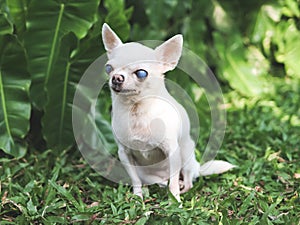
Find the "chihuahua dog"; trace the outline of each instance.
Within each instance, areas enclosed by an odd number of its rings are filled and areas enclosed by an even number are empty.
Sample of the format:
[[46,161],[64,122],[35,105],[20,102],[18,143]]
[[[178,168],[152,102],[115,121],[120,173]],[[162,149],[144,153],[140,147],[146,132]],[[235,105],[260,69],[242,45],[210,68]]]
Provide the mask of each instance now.
[[104,46],[107,52],[108,61],[104,68],[109,76],[109,85],[111,90],[112,104],[112,126],[115,139],[118,146],[118,152],[119,158],[131,179],[134,194],[142,197],[142,185],[156,183],[164,186],[169,185],[169,189],[175,198],[180,202],[180,194],[185,192],[192,188],[194,179],[200,176],[222,173],[234,167],[228,162],[216,160],[210,161],[200,166],[195,157],[195,144],[190,135],[190,122],[186,110],[170,95],[165,86],[164,73],[175,68],[181,55],[183,42],[182,35],[176,35],[154,49],[135,42],[123,43],[107,24],[103,24],[102,35]]

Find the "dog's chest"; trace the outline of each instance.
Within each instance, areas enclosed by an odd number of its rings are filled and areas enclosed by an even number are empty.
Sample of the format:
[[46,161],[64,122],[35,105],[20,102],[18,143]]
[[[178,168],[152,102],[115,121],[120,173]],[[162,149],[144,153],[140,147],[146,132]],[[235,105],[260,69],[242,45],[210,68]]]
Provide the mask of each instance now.
[[[161,119],[157,109],[155,109],[151,106],[139,103],[137,103],[127,108],[123,107],[119,107],[113,110],[113,115],[112,124],[114,133],[119,142],[125,146],[131,149],[140,150],[146,150],[155,148],[159,146],[163,141],[165,130],[165,125]],[[147,156],[147,153],[144,153],[145,157]]]

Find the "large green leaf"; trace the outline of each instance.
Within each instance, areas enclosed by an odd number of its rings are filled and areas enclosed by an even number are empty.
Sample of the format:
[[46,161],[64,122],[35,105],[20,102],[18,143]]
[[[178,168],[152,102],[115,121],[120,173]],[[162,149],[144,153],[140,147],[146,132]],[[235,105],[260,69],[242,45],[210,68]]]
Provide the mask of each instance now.
[[56,148],[62,149],[71,145],[74,144],[72,125],[72,104],[75,87],[81,77],[71,72],[71,56],[72,52],[77,46],[77,38],[72,32],[63,37],[59,44],[58,49],[59,55],[57,56],[55,61],[46,87],[48,92],[48,102],[45,108],[45,113],[42,120],[43,126],[43,132],[49,148]]
[[125,9],[125,1],[123,0],[104,0],[104,5],[108,12],[107,17],[106,15],[105,21],[111,26],[113,30],[117,31],[118,34],[121,38],[121,40],[125,41],[128,39],[130,27],[128,21],[130,18],[133,11],[133,8],[131,7],[127,9]]
[[300,32],[297,28],[297,26],[293,20],[288,20],[290,21],[283,22],[279,24],[276,28],[276,33],[274,37],[273,38],[275,44],[277,45],[278,49],[275,55],[277,61],[284,64],[285,66],[286,73],[291,76],[295,76],[300,77],[300,66],[299,62],[300,56]]
[[[264,42],[268,42],[268,40],[273,32],[275,26],[275,22],[279,22],[281,14],[280,10],[281,8],[276,4],[267,4],[262,6],[256,17],[256,20],[253,22],[252,27],[253,27],[251,31],[251,41],[254,43],[260,43],[264,44]],[[270,51],[269,49],[266,50]]]
[[252,96],[260,94],[263,90],[262,83],[260,82],[260,78],[255,75],[253,66],[245,61],[245,58],[242,53],[242,49],[236,48],[229,48],[226,53],[227,64],[224,68],[223,73],[224,77],[228,80],[231,86],[232,87],[237,90],[241,93],[248,96]]
[[[77,94],[74,99],[75,106],[73,108],[73,118],[84,118],[81,122],[77,120],[76,125],[72,128],[75,130],[79,127],[89,127],[84,131],[79,132],[80,134],[84,134],[84,142],[87,148],[95,148],[95,146],[99,147],[98,142],[101,141],[106,148],[115,150],[117,147],[111,147],[114,143],[110,126],[107,121],[110,116],[110,109],[111,105],[109,88],[106,85],[100,92],[101,84],[108,79],[107,75],[103,72],[103,67],[106,61],[105,57],[101,57],[101,63],[98,63],[94,71],[95,73],[95,79],[91,79],[93,83],[92,87],[84,82],[78,85],[80,91],[77,90]],[[102,41],[99,37],[101,37],[101,29],[103,22],[100,18],[98,20],[85,38],[81,40],[77,49],[72,58],[72,64],[70,68],[70,71],[73,76],[81,77],[92,64],[94,61],[99,60],[99,56],[105,54]],[[122,35],[123,40],[129,36],[129,29],[122,28],[114,30]],[[116,21],[124,20],[122,23],[126,24],[126,27],[130,27],[128,22],[129,17],[118,16],[120,17],[112,19]],[[95,107],[96,113],[96,117],[92,119],[88,109]],[[91,152],[98,154],[98,156],[86,156],[91,159],[99,159],[99,153],[94,150]],[[95,126],[95,121],[97,125],[97,133],[91,134],[92,130],[91,128]],[[98,99],[96,108],[92,102],[96,101],[97,97]],[[75,135],[77,140],[83,138],[76,136],[76,130]],[[96,84],[97,91],[91,87],[95,88],[94,84]],[[98,96],[93,95],[100,91]],[[82,122],[86,125],[77,125]],[[124,7],[122,1],[118,2]],[[113,7],[111,4],[108,8]],[[77,107],[76,103],[80,103]],[[118,10],[125,10],[123,8]],[[77,98],[81,99],[79,102]],[[94,136],[98,134],[98,137]],[[117,23],[117,28],[119,23]],[[130,10],[128,9],[124,11]]]
[[[94,24],[93,28],[91,29],[86,37],[80,40],[78,45],[74,34],[69,34],[63,37],[59,46],[59,54],[53,66],[53,74],[51,74],[47,87],[49,101],[45,108],[45,112],[43,120],[43,133],[47,141],[49,147],[63,148],[68,146],[74,144],[74,139],[72,123],[72,116],[71,109],[73,102],[75,87],[87,68],[104,52],[103,46],[99,39],[101,35],[102,20],[99,18],[98,22]],[[103,68],[99,68],[100,72]]]
[[26,23],[27,9],[29,4],[31,0],[11,0],[7,1],[8,10],[8,14],[9,14],[15,26],[16,32],[18,35],[22,35],[26,29]]
[[49,147],[59,148],[61,149],[74,144],[74,139],[72,123],[72,114],[71,109],[73,102],[75,87],[81,77],[90,64],[98,58],[101,52],[104,53],[104,50],[102,44],[99,40],[101,33],[102,22],[100,18],[98,20],[91,29],[86,36],[77,43],[76,37],[71,33],[63,37],[59,46],[59,54],[53,67],[53,74],[51,74],[47,87],[49,101],[45,108],[45,113],[42,121],[43,125],[43,134]]
[[[73,144],[74,144],[74,137],[73,133],[71,108],[73,103],[74,94],[76,85],[86,70],[104,51],[103,45],[100,40],[101,33],[101,29],[103,22],[99,16],[98,20],[89,31],[87,35],[76,44],[75,36],[71,34],[64,36],[59,45],[57,50],[58,54],[55,60],[50,76],[49,80],[46,86],[48,98],[48,102],[45,108],[45,113],[42,121],[43,125],[43,133],[49,147],[64,148]],[[128,37],[129,30],[124,29],[123,32],[124,37]],[[122,21],[128,25],[128,16]],[[102,108],[108,108],[107,104],[102,104]],[[109,101],[102,101],[102,103],[106,103]],[[103,68],[99,68],[100,72]]]
[[12,24],[8,21],[5,14],[1,13],[0,14],[0,27],[1,27],[0,31],[0,35],[8,34],[12,34],[13,30]]
[[[232,37],[226,40],[225,38],[218,33],[214,33],[214,39],[218,54],[221,59],[218,64],[219,74],[217,75],[222,75],[229,83],[232,88],[238,91],[242,94],[248,96],[254,96],[263,93],[266,86],[266,83],[263,75],[266,71],[267,65],[263,65],[264,69],[262,69],[260,64],[255,65],[255,63],[251,62],[246,56],[250,54],[250,50],[245,47],[239,35],[232,36]],[[257,52],[254,52],[252,57],[257,57]],[[263,57],[262,54],[258,56]]]
[[56,1],[52,0],[47,1],[33,0],[32,1],[28,10],[27,31],[25,34],[25,44],[28,54],[30,70],[32,77],[31,97],[35,106],[42,109],[47,101],[46,88],[51,75],[56,58],[59,54],[59,50],[58,45],[61,38],[68,32],[72,32],[80,39],[84,37],[96,19],[96,14],[99,3],[100,0],[92,0],[88,1],[82,0]]
[[160,1],[146,1],[144,2],[146,10],[145,11],[148,16],[152,18],[148,20],[150,24],[153,28],[159,28],[169,26],[168,21],[171,17],[179,1],[178,0],[170,1],[166,0],[162,0]]
[[299,62],[300,56],[300,42],[299,38],[300,36],[300,32],[299,30],[295,31],[296,30],[289,30],[291,31],[287,33],[291,35],[287,38],[287,41],[285,51],[285,62],[286,73],[291,76],[297,76],[299,79],[300,77],[300,66]]
[[[28,95],[29,94],[30,80],[30,76],[27,70],[27,64],[24,50],[16,37],[10,34],[0,35],[0,110],[0,149],[9,154],[15,157],[22,157],[26,151],[25,141],[23,140],[29,129],[29,120],[31,108]],[[2,24],[4,19],[3,14],[0,18]]]

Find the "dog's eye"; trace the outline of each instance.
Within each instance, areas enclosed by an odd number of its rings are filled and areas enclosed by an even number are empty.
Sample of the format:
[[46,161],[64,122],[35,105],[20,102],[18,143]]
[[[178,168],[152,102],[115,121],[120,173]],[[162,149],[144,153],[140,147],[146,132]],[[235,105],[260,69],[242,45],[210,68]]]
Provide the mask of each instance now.
[[113,71],[113,67],[109,64],[105,65],[105,70],[107,74],[111,73]]
[[146,78],[148,76],[148,72],[142,69],[135,71],[136,76],[141,79]]

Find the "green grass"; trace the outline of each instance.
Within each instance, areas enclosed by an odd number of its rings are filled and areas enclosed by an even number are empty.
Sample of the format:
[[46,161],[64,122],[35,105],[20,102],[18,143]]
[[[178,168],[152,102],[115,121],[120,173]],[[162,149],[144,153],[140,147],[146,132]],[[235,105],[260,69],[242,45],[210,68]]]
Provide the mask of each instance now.
[[151,186],[143,202],[131,194],[131,188],[125,185],[108,182],[89,167],[76,149],[70,149],[60,153],[50,150],[42,152],[30,149],[26,157],[18,160],[10,159],[2,153],[0,168],[1,181],[0,185],[1,199],[0,212],[1,224],[152,224],[272,224],[289,224],[299,225],[300,211],[300,179],[295,178],[295,174],[300,173],[300,155],[299,150],[300,138],[300,97],[299,82],[279,80],[275,93],[259,98],[244,98],[233,92],[226,94],[227,108],[228,113],[226,136],[218,156],[219,159],[225,159],[239,166],[234,170],[222,175],[198,178],[192,190],[182,196],[183,207],[179,208],[176,202],[170,204],[171,198],[166,189],[161,189],[155,185]]

